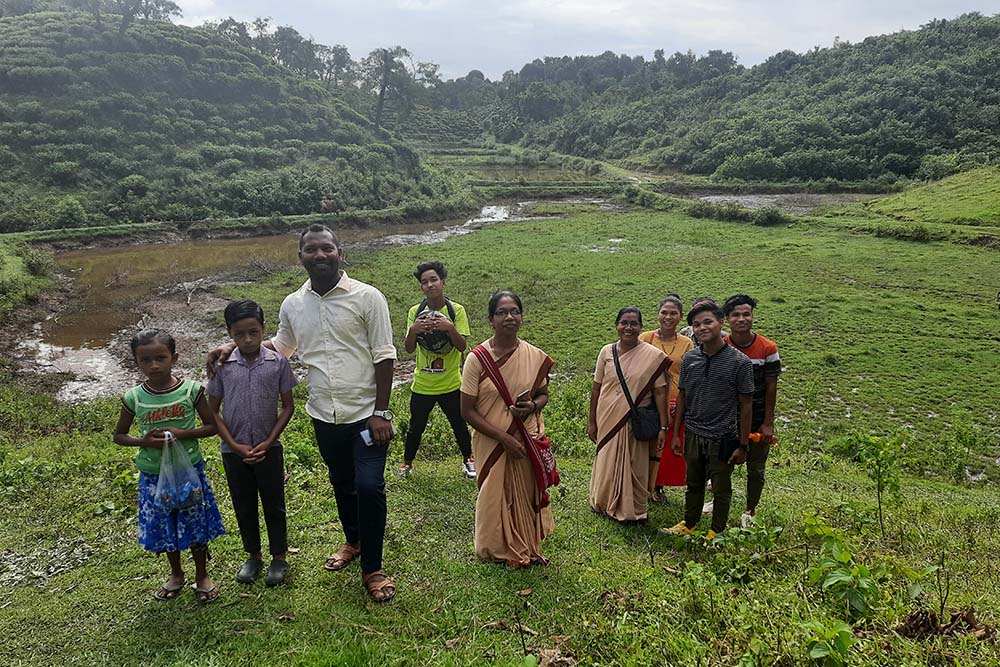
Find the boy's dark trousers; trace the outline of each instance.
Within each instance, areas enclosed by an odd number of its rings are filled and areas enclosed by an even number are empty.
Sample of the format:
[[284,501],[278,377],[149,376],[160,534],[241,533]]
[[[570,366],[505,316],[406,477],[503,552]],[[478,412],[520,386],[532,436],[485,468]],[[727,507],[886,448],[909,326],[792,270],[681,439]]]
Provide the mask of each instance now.
[[269,449],[264,459],[256,464],[246,464],[237,453],[223,453],[223,463],[244,550],[249,553],[255,553],[261,550],[261,541],[258,517],[258,494],[262,505],[268,537],[269,554],[274,555],[284,554],[287,550],[287,530],[284,483],[283,449],[279,446]]
[[335,493],[339,517],[347,543],[360,545],[361,572],[368,573],[382,569],[382,557],[387,511],[384,471],[388,450],[388,446],[366,446],[360,434],[367,426],[367,420],[344,424],[331,424],[313,418],[313,423],[319,450],[329,470],[329,477]]
[[[755,511],[759,503],[765,483],[765,470],[771,444],[759,443],[751,443],[748,450],[746,463],[747,469],[747,510]],[[751,432],[757,432],[760,428],[760,424],[751,426]]]
[[706,481],[711,479],[714,498],[714,507],[712,517],[712,530],[717,533],[724,531],[728,521],[732,496],[732,488],[731,477],[734,466],[719,460],[720,440],[707,438],[693,433],[688,427],[685,434],[684,444],[685,448],[684,455],[686,466],[685,525],[689,528],[694,528],[700,520],[705,496]]
[[410,406],[410,421],[404,448],[404,461],[412,461],[415,457],[428,422],[429,415],[435,404],[439,405],[448,419],[463,457],[467,459],[472,458],[471,439],[467,424],[461,416],[460,399],[460,390],[438,395],[428,395],[416,393],[411,393]]

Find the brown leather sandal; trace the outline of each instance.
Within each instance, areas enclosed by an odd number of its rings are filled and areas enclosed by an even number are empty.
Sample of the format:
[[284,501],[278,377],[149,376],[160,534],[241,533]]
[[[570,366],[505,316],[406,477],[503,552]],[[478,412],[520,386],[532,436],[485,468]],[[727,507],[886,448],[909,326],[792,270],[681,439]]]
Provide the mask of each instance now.
[[183,578],[178,586],[174,587],[169,587],[166,582],[156,591],[153,594],[154,599],[161,601],[167,601],[172,600],[179,596],[185,586],[186,582]]
[[360,548],[345,543],[339,547],[336,551],[328,557],[323,567],[329,571],[338,571],[344,568],[360,555]]
[[396,592],[396,588],[393,580],[386,575],[381,569],[373,572],[362,575],[362,579],[368,593],[375,603],[383,603],[387,602],[393,598]]

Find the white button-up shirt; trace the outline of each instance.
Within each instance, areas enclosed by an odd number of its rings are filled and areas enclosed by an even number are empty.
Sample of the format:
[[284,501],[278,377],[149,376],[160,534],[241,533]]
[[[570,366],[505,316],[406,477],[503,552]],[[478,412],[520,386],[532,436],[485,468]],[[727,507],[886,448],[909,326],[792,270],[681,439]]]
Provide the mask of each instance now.
[[375,408],[376,389],[374,365],[382,361],[396,358],[387,302],[383,294],[373,286],[351,279],[344,272],[337,285],[323,296],[314,292],[309,279],[296,291],[286,297],[280,307],[278,332],[271,339],[276,349],[287,357],[296,351],[308,370],[307,383],[309,391],[306,410],[311,417],[332,424],[350,423],[369,418]]

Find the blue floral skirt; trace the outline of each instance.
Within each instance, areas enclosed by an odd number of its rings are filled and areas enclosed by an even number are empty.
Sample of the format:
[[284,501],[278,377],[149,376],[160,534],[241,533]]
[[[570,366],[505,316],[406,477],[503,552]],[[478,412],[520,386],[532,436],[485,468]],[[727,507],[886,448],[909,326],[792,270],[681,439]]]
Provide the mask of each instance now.
[[157,504],[155,500],[155,491],[159,475],[140,471],[138,502],[138,539],[141,546],[148,551],[159,553],[188,550],[192,545],[205,544],[217,537],[223,535],[225,531],[212,489],[204,473],[204,461],[194,464],[204,489],[203,502],[197,506],[180,510],[168,510]]

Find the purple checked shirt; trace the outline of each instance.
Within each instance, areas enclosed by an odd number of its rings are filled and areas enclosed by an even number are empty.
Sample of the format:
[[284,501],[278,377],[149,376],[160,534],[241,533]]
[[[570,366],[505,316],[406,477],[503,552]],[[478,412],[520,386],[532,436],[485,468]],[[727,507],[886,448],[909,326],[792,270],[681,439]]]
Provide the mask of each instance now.
[[[256,360],[250,366],[237,348],[235,349],[207,386],[207,394],[222,399],[222,418],[237,442],[252,446],[260,443],[269,436],[277,420],[280,395],[291,390],[297,383],[288,361],[284,356],[262,346]],[[230,447],[223,441],[221,447],[222,453],[232,453]],[[274,446],[280,446],[280,442],[276,442]]]

